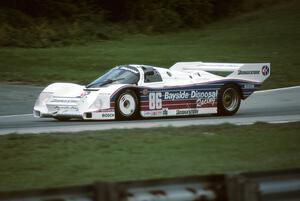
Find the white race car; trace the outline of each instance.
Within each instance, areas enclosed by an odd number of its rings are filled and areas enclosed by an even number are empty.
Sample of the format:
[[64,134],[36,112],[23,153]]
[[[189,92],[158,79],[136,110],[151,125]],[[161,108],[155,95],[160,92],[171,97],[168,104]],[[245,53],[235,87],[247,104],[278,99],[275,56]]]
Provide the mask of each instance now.
[[255,91],[270,75],[270,63],[254,63],[250,64],[234,63],[215,63],[193,62],[178,62],[168,69],[145,65],[121,65],[115,67],[89,84],[85,86],[69,83],[53,83],[46,87],[41,93],[35,104],[33,111],[35,117],[49,117],[61,120],[68,120],[74,118],[89,120],[132,119],[140,117],[159,117],[208,114],[231,115],[235,114],[239,108],[241,100],[245,99]]

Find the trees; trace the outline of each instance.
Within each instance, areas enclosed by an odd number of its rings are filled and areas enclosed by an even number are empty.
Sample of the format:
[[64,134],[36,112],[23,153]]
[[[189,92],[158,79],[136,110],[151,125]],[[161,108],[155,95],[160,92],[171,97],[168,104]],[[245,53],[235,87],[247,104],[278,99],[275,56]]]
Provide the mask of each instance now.
[[[67,45],[75,41],[106,39],[113,37],[114,27],[122,27],[115,30],[120,30],[124,31],[149,33],[175,31],[181,28],[196,28],[224,16],[232,13],[236,10],[245,2],[256,1],[254,0],[193,0],[0,0],[0,37],[0,46],[21,46],[42,47],[54,45]],[[263,0],[266,1],[275,1],[273,0]],[[127,25],[131,25],[129,29]]]

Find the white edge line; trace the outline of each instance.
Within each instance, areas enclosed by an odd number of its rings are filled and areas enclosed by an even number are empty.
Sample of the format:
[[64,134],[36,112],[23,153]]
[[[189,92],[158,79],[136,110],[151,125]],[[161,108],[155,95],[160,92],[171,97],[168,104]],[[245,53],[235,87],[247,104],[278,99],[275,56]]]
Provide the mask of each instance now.
[[18,114],[16,115],[8,115],[0,116],[0,118],[7,118],[12,117],[25,116],[33,116],[33,114]]
[[[177,124],[170,124],[168,123],[164,124],[160,124],[159,122],[154,125],[150,124],[137,125],[133,126],[123,125],[123,124],[118,126],[118,127],[113,128],[109,126],[105,126],[103,127],[99,125],[91,127],[86,128],[88,127],[83,128],[78,126],[74,127],[70,126],[66,131],[66,126],[62,126],[58,128],[49,127],[37,128],[31,128],[23,130],[18,129],[16,130],[4,130],[4,132],[0,132],[0,136],[2,135],[13,134],[40,134],[61,133],[74,133],[74,134],[82,132],[91,131],[99,131],[110,130],[115,129],[113,130],[128,129],[134,129],[139,128],[146,129],[150,128],[167,127],[171,127],[176,128],[180,127],[193,126],[193,125],[198,126],[204,125],[204,124],[190,123],[185,125]],[[228,124],[240,126],[248,125],[252,125],[256,123],[257,122],[262,122],[272,124],[277,124],[293,122],[299,122],[299,120],[287,120],[279,121],[281,120],[275,121],[262,121],[240,122],[222,122],[217,124],[211,123],[205,125],[207,125],[211,126],[215,125]]]
[[262,90],[260,90],[253,93],[259,93],[270,92],[277,91],[286,90],[300,88],[300,86],[294,86],[290,87],[278,88],[274,89]]

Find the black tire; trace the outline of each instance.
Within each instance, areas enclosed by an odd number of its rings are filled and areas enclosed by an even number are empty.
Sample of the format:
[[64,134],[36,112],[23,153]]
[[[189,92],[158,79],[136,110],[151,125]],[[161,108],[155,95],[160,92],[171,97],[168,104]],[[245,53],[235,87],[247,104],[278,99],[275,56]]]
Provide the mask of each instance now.
[[218,111],[218,115],[225,116],[230,116],[235,114],[238,110],[240,106],[241,100],[241,96],[240,89],[237,85],[233,84],[226,84],[219,90],[218,97],[218,107],[217,105]]
[[55,117],[53,118],[59,121],[68,121],[72,118],[66,117]]
[[116,108],[115,106],[116,118],[119,119],[123,119],[127,120],[131,119],[135,119],[139,117],[139,104],[138,99],[136,93],[132,90],[127,89],[127,90],[122,91],[118,96],[116,100]]

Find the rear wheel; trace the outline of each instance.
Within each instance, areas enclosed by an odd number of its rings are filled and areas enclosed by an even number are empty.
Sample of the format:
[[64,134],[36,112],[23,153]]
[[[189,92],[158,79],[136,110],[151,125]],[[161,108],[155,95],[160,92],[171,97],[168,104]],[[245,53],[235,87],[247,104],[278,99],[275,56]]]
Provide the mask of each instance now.
[[226,84],[220,89],[218,97],[218,114],[224,116],[229,116],[235,114],[238,110],[240,106],[241,98],[240,90],[239,89],[237,85],[233,84]]
[[121,92],[117,99],[116,104],[116,117],[119,119],[133,119],[138,117],[138,100],[135,92],[131,90],[126,90],[122,92]]

